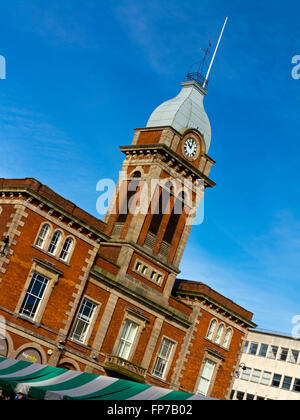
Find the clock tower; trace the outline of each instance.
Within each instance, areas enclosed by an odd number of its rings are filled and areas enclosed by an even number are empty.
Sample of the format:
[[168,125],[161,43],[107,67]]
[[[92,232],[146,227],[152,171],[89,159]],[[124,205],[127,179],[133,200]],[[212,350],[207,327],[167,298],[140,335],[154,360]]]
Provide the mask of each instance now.
[[138,280],[166,297],[170,295],[175,279],[179,272],[179,266],[190,231],[201,199],[207,187],[212,187],[216,184],[208,177],[214,162],[208,155],[211,141],[211,127],[203,103],[207,91],[203,88],[197,72],[187,76],[178,95],[174,98],[162,104],[153,112],[144,128],[135,129],[135,134],[132,144],[128,146],[122,146],[121,150],[126,156],[117,188],[105,219],[108,227],[106,232],[111,238],[111,245],[120,248],[118,263],[121,267],[120,276],[127,280]]

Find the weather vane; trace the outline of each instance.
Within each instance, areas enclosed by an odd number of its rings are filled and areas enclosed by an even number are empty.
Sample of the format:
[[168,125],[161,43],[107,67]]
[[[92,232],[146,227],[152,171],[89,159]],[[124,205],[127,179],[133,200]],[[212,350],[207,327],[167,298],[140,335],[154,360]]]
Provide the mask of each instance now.
[[203,88],[205,88],[208,82],[208,80],[211,70],[215,57],[219,47],[219,45],[223,36],[224,31],[228,20],[228,15],[225,20],[225,22],[222,29],[218,42],[213,55],[208,71],[204,81]]
[[[186,77],[187,81],[191,80],[195,80],[205,89],[208,83],[208,79],[211,71],[212,66],[214,62],[215,58],[217,52],[224,32],[228,19],[228,17],[226,17],[220,36],[212,57],[210,64],[208,66],[208,59],[211,54],[211,50],[212,44],[210,40],[208,48],[200,48],[200,52],[203,52],[203,59],[199,62],[194,63],[191,67]],[[198,69],[196,71],[192,71],[192,68],[199,63]],[[205,72],[206,72],[206,76],[204,77]]]

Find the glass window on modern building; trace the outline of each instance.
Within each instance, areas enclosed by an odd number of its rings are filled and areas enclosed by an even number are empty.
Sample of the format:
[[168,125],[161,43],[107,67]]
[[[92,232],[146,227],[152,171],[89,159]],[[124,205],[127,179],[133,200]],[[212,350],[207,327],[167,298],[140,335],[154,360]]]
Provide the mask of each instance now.
[[288,392],[291,388],[292,380],[294,378],[286,376],[285,376],[283,380],[282,389],[288,390]]
[[238,391],[236,397],[237,400],[243,400],[245,395],[245,393],[243,392]]
[[288,348],[281,348],[280,351],[279,356],[279,360],[284,361],[288,360],[287,359],[288,354],[289,350]]
[[299,394],[300,390],[300,379],[298,379],[296,378],[294,383],[293,390],[294,392],[298,392]]
[[298,350],[294,350],[292,349],[289,356],[289,362],[295,364],[297,364],[299,357],[299,352]]
[[252,369],[250,368],[246,368],[243,372],[241,378],[243,380],[248,381],[250,378],[251,373]]
[[249,345],[249,341],[245,341],[245,343],[243,349],[243,353],[246,354],[248,350]]
[[251,342],[249,352],[250,355],[256,355],[257,353],[258,347],[258,343],[252,342]]
[[273,373],[269,372],[264,371],[262,376],[261,383],[261,384],[269,386],[270,384],[272,374]]
[[276,374],[274,374],[272,382],[272,387],[274,387],[279,388],[281,383],[282,375]]
[[254,369],[252,374],[251,381],[251,382],[258,383],[259,383],[259,382],[261,375],[262,371],[260,370]]
[[270,350],[269,351],[268,358],[276,360],[274,359],[276,359],[279,348],[280,347],[275,346],[271,346]]
[[268,350],[268,345],[266,344],[261,344],[259,352],[259,356],[264,357],[266,357]]

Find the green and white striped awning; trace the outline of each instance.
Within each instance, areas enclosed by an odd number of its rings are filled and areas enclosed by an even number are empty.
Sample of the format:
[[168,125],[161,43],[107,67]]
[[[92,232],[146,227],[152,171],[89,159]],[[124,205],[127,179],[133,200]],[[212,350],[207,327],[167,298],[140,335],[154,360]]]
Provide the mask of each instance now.
[[126,380],[75,371],[36,364],[24,361],[18,361],[0,357],[0,388],[8,392],[21,393],[33,399],[40,400],[113,400],[117,401],[128,400],[167,400],[171,401],[178,400],[190,400],[207,399],[201,396],[185,393],[134,382]]

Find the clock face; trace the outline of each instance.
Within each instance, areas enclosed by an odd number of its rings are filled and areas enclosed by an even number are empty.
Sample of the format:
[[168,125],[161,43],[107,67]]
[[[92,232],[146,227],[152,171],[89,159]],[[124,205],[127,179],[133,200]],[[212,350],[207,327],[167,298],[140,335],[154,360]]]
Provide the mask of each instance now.
[[187,158],[192,159],[196,156],[198,146],[196,140],[193,138],[189,138],[185,141],[184,146],[184,153]]

